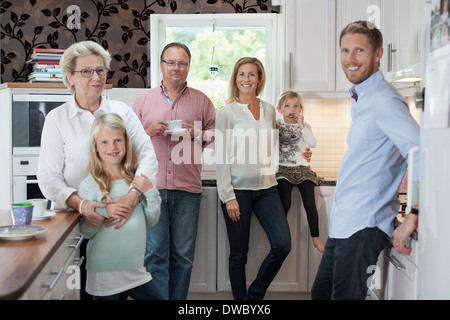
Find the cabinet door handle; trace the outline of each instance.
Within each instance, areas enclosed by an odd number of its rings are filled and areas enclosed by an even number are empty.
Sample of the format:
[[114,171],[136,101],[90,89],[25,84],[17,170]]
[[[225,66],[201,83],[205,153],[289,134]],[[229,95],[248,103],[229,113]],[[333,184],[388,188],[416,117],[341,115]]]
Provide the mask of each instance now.
[[81,267],[82,264],[85,258],[84,256],[83,256],[79,258],[75,258],[74,261],[78,262],[77,265],[77,267]]
[[78,250],[84,239],[84,235],[80,235],[80,237],[76,237],[73,239],[78,240],[77,244],[73,245],[69,245],[69,248],[74,248],[74,250]]
[[386,254],[387,259],[392,263],[397,270],[402,270],[406,269],[405,265],[400,262],[395,256]]
[[289,53],[289,89],[293,88],[292,87],[292,74],[293,70],[292,72],[293,62],[293,55],[294,55],[293,53]]
[[394,58],[393,54],[397,52],[397,51],[394,46],[395,45],[391,43],[389,44],[388,45],[388,72],[392,71],[394,68]]
[[48,290],[51,291],[53,290],[63,273],[64,272],[64,268],[60,268],[58,272],[51,272],[51,274],[56,274],[55,278],[53,280],[50,284],[44,284],[43,287],[48,287]]

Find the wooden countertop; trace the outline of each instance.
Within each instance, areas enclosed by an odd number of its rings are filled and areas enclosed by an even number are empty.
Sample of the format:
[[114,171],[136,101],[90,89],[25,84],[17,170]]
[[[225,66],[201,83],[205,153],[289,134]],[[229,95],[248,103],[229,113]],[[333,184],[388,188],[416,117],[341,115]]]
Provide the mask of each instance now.
[[[25,240],[0,240],[0,299],[17,299],[22,296],[65,239],[77,224],[79,220],[79,213],[71,212],[57,212],[54,217],[48,220],[38,221],[33,221],[31,225],[39,225],[48,228],[45,233],[37,235],[33,238]],[[0,226],[11,225],[11,218],[8,210],[0,210]]]

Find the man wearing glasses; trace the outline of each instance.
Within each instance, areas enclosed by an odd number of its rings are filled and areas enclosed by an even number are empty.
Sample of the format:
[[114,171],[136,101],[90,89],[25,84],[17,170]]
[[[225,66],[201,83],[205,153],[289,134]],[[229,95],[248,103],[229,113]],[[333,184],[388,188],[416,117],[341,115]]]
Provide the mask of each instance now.
[[[156,153],[159,167],[156,177],[156,185],[162,199],[160,219],[155,226],[147,228],[147,244],[145,265],[168,298],[174,300],[184,300],[187,296],[193,262],[202,187],[201,178],[201,157],[203,148],[212,141],[215,124],[215,109],[211,101],[204,93],[188,86],[186,81],[189,71],[191,56],[189,48],[181,43],[170,43],[161,51],[160,68],[162,75],[162,81],[159,87],[151,89],[137,98],[133,108],[151,139]],[[172,120],[182,120],[183,128],[177,131],[169,130],[168,122]]]

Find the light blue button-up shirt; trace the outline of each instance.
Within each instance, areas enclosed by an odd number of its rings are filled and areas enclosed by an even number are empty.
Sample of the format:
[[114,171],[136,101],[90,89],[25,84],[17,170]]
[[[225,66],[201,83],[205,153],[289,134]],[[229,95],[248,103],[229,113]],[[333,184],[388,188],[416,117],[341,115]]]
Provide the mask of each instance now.
[[339,170],[336,188],[331,213],[329,237],[334,238],[346,238],[367,227],[377,227],[391,237],[394,229],[393,221],[398,211],[399,203],[397,199],[398,189],[406,170],[408,153],[411,148],[419,145],[419,126],[411,115],[406,101],[391,84],[386,81],[381,71],[377,72],[354,88],[358,96],[358,100],[352,99],[351,115],[352,120],[348,135],[348,148]]

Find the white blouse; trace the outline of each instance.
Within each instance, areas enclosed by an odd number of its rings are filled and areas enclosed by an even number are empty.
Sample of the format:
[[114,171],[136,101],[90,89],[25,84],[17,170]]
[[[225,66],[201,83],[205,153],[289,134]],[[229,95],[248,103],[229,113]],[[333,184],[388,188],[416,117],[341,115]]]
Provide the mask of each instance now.
[[276,165],[278,154],[278,136],[276,128],[276,109],[270,103],[260,100],[260,119],[256,120],[249,109],[247,104],[242,104],[235,102],[227,105],[218,112],[216,118],[216,133],[215,137],[216,151],[216,166],[218,194],[223,204],[235,198],[234,190],[262,190],[277,185],[275,174],[277,170]]
[[126,123],[133,145],[140,159],[137,174],[144,173],[155,185],[155,178],[158,166],[154,149],[150,139],[132,108],[122,102],[102,99],[99,109],[93,114],[89,111],[79,108],[73,95],[68,102],[49,112],[45,120],[42,134],[37,177],[41,191],[46,198],[54,202],[53,209],[58,210],[66,210],[71,209],[67,206],[66,201],[72,193],[77,192],[80,182],[87,176],[89,160],[89,142],[91,126],[95,118],[107,113],[118,113]]

